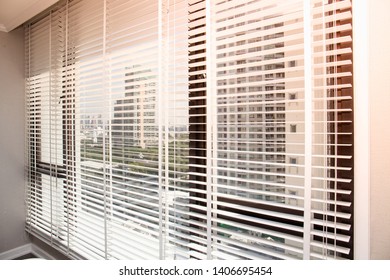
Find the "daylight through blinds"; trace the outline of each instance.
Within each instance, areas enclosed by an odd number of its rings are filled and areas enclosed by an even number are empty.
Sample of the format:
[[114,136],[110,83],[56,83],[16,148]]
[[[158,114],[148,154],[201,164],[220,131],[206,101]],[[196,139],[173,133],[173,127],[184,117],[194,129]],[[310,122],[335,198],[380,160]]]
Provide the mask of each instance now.
[[99,0],[62,0],[40,17],[25,25],[26,75],[26,136],[27,218],[26,229],[72,258],[103,259],[353,259],[353,159],[352,16],[351,1],[291,0],[287,1],[267,0],[240,1],[236,0]]

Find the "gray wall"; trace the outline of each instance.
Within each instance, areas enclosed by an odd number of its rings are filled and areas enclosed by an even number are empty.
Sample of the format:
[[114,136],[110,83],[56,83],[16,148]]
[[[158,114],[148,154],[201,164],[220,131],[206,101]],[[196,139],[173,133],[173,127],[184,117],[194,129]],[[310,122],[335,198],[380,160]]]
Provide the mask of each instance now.
[[23,28],[19,28],[9,33],[0,32],[0,254],[23,245],[31,243],[42,249],[57,259],[66,259],[68,258],[36,238],[29,237],[25,231],[25,193],[24,170],[25,117],[24,82],[24,35]]
[[0,253],[4,252],[23,245],[29,242],[24,230],[25,212],[24,193],[24,40],[23,29],[19,28],[9,33],[0,32]]

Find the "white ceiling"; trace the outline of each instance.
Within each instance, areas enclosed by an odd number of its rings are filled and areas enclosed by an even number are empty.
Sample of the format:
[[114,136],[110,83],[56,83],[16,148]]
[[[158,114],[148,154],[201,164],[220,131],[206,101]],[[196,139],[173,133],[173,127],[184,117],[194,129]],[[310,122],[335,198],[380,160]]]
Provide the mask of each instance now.
[[12,30],[22,24],[28,20],[41,12],[59,0],[0,0],[0,31],[8,32]]

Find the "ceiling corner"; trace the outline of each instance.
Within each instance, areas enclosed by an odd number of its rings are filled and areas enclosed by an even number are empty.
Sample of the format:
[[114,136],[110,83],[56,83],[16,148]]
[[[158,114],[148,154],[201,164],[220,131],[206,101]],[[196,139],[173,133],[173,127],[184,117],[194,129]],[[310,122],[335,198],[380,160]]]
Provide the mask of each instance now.
[[[27,0],[29,1],[24,1],[25,5],[16,9],[9,9],[9,13],[8,18],[3,21],[2,25],[0,22],[0,31],[8,32],[16,28],[35,16],[37,15],[57,2],[59,0]],[[12,0],[5,0],[9,2],[9,7],[12,7]]]
[[0,32],[7,32],[7,30],[5,26],[3,25],[5,24],[0,24]]

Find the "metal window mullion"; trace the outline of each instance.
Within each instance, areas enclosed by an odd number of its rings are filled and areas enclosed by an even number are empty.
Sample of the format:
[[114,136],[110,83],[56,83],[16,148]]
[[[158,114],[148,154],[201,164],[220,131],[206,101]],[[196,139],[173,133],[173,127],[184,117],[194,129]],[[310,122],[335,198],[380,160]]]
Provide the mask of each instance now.
[[[334,67],[334,90],[333,89],[335,99],[333,100],[334,104],[334,118],[335,126],[334,130],[335,136],[334,142],[335,146],[334,151],[335,162],[334,166],[335,168],[334,173],[334,181],[335,179],[334,188],[336,192],[338,189],[338,167],[337,169],[338,163],[338,114],[339,114],[337,98],[338,92],[337,88],[338,84],[337,83],[338,79],[337,66],[337,51],[338,47],[336,41],[333,44],[333,56],[336,63],[333,67]],[[337,23],[336,18],[336,12],[334,9],[332,12],[332,21],[333,27],[332,25],[333,30],[335,29]],[[336,229],[336,225],[337,219],[336,220],[337,209],[337,205],[334,208],[334,218],[333,225]],[[334,241],[333,247],[335,253],[337,248],[336,241]],[[333,40],[337,37],[337,31],[333,31]],[[336,204],[338,196],[336,194],[334,198],[335,205]]]
[[206,0],[206,121],[207,119],[206,128],[206,194],[207,192],[206,204],[207,214],[206,212],[207,222],[207,259],[212,259],[212,209],[213,167],[213,149],[216,148],[212,146],[213,142],[213,130],[216,130],[213,115],[214,108],[213,107],[213,80],[213,63],[212,54],[213,56],[212,47],[213,49],[212,38],[212,0]]
[[[107,202],[108,204],[107,197],[110,193],[110,191],[107,191],[107,184],[110,186],[111,185],[112,167],[111,157],[108,164],[110,179],[107,183],[107,180],[106,146],[106,121],[111,117],[107,116],[103,120],[103,135],[102,139],[103,151],[103,195],[104,219],[103,217],[104,225],[104,257],[107,261],[108,257],[108,227]],[[107,7],[107,1],[105,0],[103,2],[103,23],[102,50],[103,66],[102,72],[103,88],[103,95],[110,99],[107,83],[108,76],[107,72],[106,43],[106,39]],[[109,157],[111,153],[110,140],[109,141]],[[109,99],[107,103],[111,104],[110,101]],[[109,139],[111,139],[111,135],[109,135]],[[111,126],[109,123],[109,127]]]
[[312,141],[313,143],[312,134],[312,108],[312,56],[312,25],[311,4],[311,0],[303,0],[304,26],[304,78],[305,84],[304,88],[305,98],[305,111],[304,115],[305,121],[305,152],[304,193],[304,219],[303,252],[303,259],[307,260],[310,259],[311,226],[311,188],[312,166]]
[[[164,53],[163,56],[165,59],[163,62],[164,71],[162,72],[164,75],[163,79],[164,83],[163,87],[165,95],[165,98],[161,99],[164,101],[164,113],[165,113],[163,121],[164,121],[164,150],[165,160],[164,162],[165,166],[164,187],[163,192],[165,193],[164,200],[165,209],[164,209],[163,213],[165,216],[164,223],[162,228],[162,238],[163,244],[162,259],[166,259],[165,250],[166,252],[166,242],[168,242],[168,239],[166,235],[169,231],[168,225],[169,219],[169,190],[168,192],[169,184],[169,142],[169,99],[171,94],[168,95],[168,87],[169,74],[168,76],[169,66],[168,68],[169,62],[170,54],[176,55],[169,50],[170,45],[169,42],[171,34],[170,33],[169,23],[170,11],[170,1],[167,1],[166,5],[163,16],[164,21],[163,22],[163,30],[165,31],[163,39],[164,41],[163,49]],[[175,154],[173,154],[173,158],[175,158]],[[175,33],[175,30],[172,32]],[[175,140],[172,141],[175,143]]]
[[[64,101],[66,105],[66,94],[67,86],[68,58],[68,43],[69,21],[69,0],[66,1],[65,26],[65,79],[65,97]],[[70,222],[69,211],[69,189],[67,185],[66,192],[66,206],[68,210],[66,216],[67,221],[66,225],[67,231],[67,246],[66,250],[68,255],[70,254],[70,225],[69,220]],[[65,158],[67,161],[67,137],[68,139],[66,132],[67,126],[65,122],[65,139],[63,140],[63,144],[65,141],[65,147],[63,147],[63,152],[65,149]],[[65,165],[66,173],[66,181],[68,181],[68,169]],[[65,116],[66,114],[66,109],[65,111]]]
[[[323,2],[322,7],[322,19],[323,17],[322,26],[323,56],[322,60],[323,66],[323,87],[324,85],[323,94],[323,102],[324,110],[323,114],[324,122],[324,127],[325,133],[329,133],[328,126],[328,113],[329,115],[328,108],[328,97],[327,92],[328,94],[329,89],[327,89],[327,71],[326,40],[326,23],[325,19],[326,15],[325,9],[325,5]],[[324,146],[323,152],[325,157],[324,162],[325,167],[323,170],[324,181],[323,188],[328,190],[329,184],[328,175],[329,177],[328,170],[329,166],[328,161],[329,161],[328,154],[328,145],[333,143],[329,141],[329,137],[330,136],[326,135],[324,140],[326,144]],[[322,234],[327,237],[323,241],[323,245],[325,250],[322,250],[322,254],[324,258],[326,257],[327,245],[326,241],[328,238],[327,229],[326,231],[328,221],[327,216],[324,222],[325,226],[322,231]],[[324,202],[321,210],[326,211],[328,207],[328,191],[323,192],[323,198]]]
[[51,152],[52,134],[51,128],[52,130],[52,125],[51,121],[52,117],[52,110],[51,106],[52,100],[51,101],[52,95],[52,87],[51,83],[52,75],[52,67],[51,63],[52,51],[52,37],[51,39],[52,31],[52,11],[50,11],[49,18],[49,74],[49,128],[49,153],[50,175],[50,228],[50,244],[53,244],[53,182],[52,184],[53,177],[51,173],[52,173],[52,156]]
[[[26,163],[28,167],[27,170],[27,185],[26,189],[27,207],[27,224],[29,227],[30,233],[32,229],[32,227],[31,222],[29,217],[31,217],[31,195],[29,191],[29,189],[31,189],[31,149],[30,140],[32,143],[30,136],[29,130],[31,129],[31,125],[29,121],[28,122],[30,114],[31,116],[30,107],[30,99],[29,101],[30,93],[30,89],[28,89],[29,95],[25,95],[26,101],[26,106],[27,112],[25,118],[26,118],[25,123],[27,124],[26,127],[26,135],[28,135],[27,142],[27,161]],[[31,78],[31,24],[29,24],[28,27],[28,68],[27,73],[28,78]]]
[[158,124],[158,186],[159,208],[159,258],[161,261],[164,257],[163,230],[163,189],[162,184],[164,183],[163,176],[163,126],[162,120],[163,114],[162,112],[163,108],[163,98],[162,94],[164,89],[163,88],[163,75],[164,67],[163,63],[164,59],[164,46],[163,42],[164,38],[163,29],[164,13],[163,15],[164,4],[164,0],[159,0],[158,3],[158,63],[158,87],[156,99],[157,106]]

